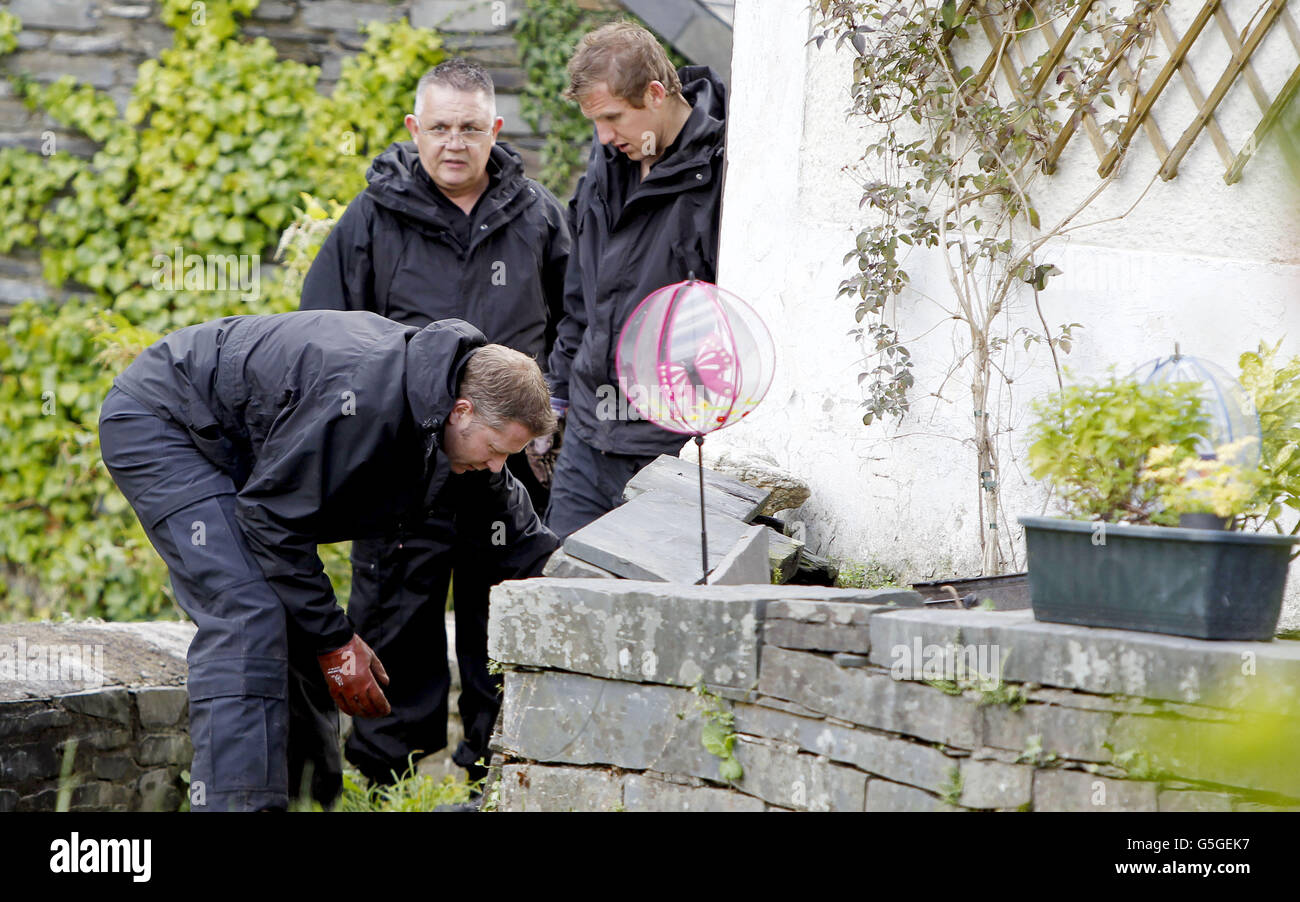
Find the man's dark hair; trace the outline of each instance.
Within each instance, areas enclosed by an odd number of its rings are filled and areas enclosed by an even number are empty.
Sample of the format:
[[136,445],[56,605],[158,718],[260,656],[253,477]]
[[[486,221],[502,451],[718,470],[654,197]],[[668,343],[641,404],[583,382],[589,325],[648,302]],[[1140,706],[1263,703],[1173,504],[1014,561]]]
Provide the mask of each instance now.
[[419,116],[425,91],[430,85],[437,84],[446,86],[458,91],[484,93],[495,110],[494,83],[488,71],[478,64],[463,58],[453,58],[443,62],[422,76],[418,83],[414,108],[415,116]]

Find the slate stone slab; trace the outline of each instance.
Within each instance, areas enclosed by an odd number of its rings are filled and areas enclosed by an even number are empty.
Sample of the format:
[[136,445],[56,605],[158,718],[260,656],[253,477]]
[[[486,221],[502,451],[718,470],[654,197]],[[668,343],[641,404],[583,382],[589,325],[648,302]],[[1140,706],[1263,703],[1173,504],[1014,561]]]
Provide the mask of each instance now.
[[498,808],[502,811],[616,811],[622,806],[623,785],[620,776],[606,769],[553,766],[544,766],[536,764],[507,764],[502,769]]
[[960,800],[961,806],[979,809],[1017,809],[1031,802],[1034,769],[1029,766],[1021,766],[986,760],[967,760],[962,767],[962,789]]
[[[189,622],[97,623],[81,622],[55,623],[0,623],[0,701],[61,696],[116,687],[183,685],[187,671],[186,651],[196,629]],[[123,694],[107,696],[113,701],[81,699],[70,704],[90,707],[85,713],[129,723],[130,699]],[[44,674],[35,669],[35,661],[44,662]],[[25,667],[19,667],[19,658],[25,659]]]
[[551,555],[543,569],[541,576],[559,578],[595,578],[618,579],[615,574],[569,555],[562,549],[558,549]]
[[763,526],[751,526],[743,535],[741,539],[713,570],[707,581],[707,585],[742,585],[765,584],[770,583],[769,550],[769,540],[770,528]]
[[922,683],[894,680],[886,673],[859,667],[843,668],[824,656],[768,646],[763,651],[758,689],[762,694],[783,698],[852,723],[903,734],[964,749],[976,748],[979,726],[978,711],[974,701],[960,696],[952,696]]
[[1069,760],[1102,763],[1111,762],[1114,753],[1107,746],[1115,719],[1114,714],[1048,705],[1030,704],[1015,712],[1005,705],[989,705],[982,709],[983,725],[983,742],[989,746],[1023,753],[1032,744],[1036,744],[1044,754],[1052,753]]
[[798,572],[800,559],[803,551],[804,543],[795,540],[771,528],[764,526],[769,538],[768,559],[768,566],[774,581],[782,584],[789,583]]
[[985,644],[998,647],[1005,681],[1028,682],[1098,694],[1119,694],[1236,709],[1268,710],[1300,717],[1300,642],[1281,640],[1266,642],[1204,640],[1134,631],[1095,628],[1034,621],[1031,611],[994,612],[943,610],[908,610],[881,614],[871,620],[873,664],[889,667],[891,648],[920,638],[923,644]]
[[1157,811],[1156,783],[1115,780],[1084,772],[1055,769],[1035,771],[1033,785],[1033,811],[1105,812],[1110,811]]
[[737,705],[735,709],[735,729],[739,732],[792,743],[804,750],[824,756],[834,761],[848,763],[872,774],[938,792],[951,782],[953,771],[961,762],[946,756],[935,747],[808,718],[761,706]]
[[804,811],[860,811],[864,810],[867,775],[853,769],[832,764],[826,758],[800,753],[790,748],[742,737],[736,746],[738,759],[744,768],[744,775],[738,784],[739,788],[782,808]]
[[147,728],[173,726],[186,717],[188,710],[188,692],[182,687],[156,687],[134,690],[134,695],[142,726]]
[[756,682],[763,594],[774,587],[667,587],[662,583],[604,580],[524,580],[504,582],[491,590],[488,638],[489,656],[502,663],[551,668],[599,676],[692,687],[702,678],[711,686],[748,689]]
[[[697,509],[693,511],[684,500],[670,492],[655,490],[638,496],[569,536],[562,547],[568,554],[627,579],[654,580],[691,585],[699,581],[705,572],[700,565],[700,526]],[[714,569],[749,529],[745,521],[714,512],[708,515],[709,570]]]
[[[764,639],[765,643],[791,649],[799,649],[866,654],[870,651],[869,619],[872,614],[894,609],[889,607],[827,602],[795,601],[770,602],[766,609]],[[881,597],[892,601],[899,593],[895,590],[883,590]]]
[[949,812],[962,810],[918,789],[878,779],[872,779],[867,787],[866,812]]
[[[587,765],[610,765],[631,770],[646,770],[689,775],[721,783],[718,759],[704,748],[701,741],[702,722],[695,694],[685,689],[598,679],[581,675],[551,672],[512,672],[505,675],[499,750],[513,757],[556,763]],[[743,767],[746,760],[738,753]]]
[[[664,491],[690,505],[683,510],[693,510],[696,524],[699,518],[699,469],[696,464],[670,455],[662,455],[631,479],[624,490],[624,500],[631,500],[651,491]],[[739,480],[704,468],[705,492],[704,504],[707,513],[716,513],[747,522],[757,515],[770,495],[769,491],[749,485]]]
[[766,810],[762,800],[733,790],[704,786],[689,786],[637,774],[628,774],[624,779],[623,805],[627,811],[753,812]]

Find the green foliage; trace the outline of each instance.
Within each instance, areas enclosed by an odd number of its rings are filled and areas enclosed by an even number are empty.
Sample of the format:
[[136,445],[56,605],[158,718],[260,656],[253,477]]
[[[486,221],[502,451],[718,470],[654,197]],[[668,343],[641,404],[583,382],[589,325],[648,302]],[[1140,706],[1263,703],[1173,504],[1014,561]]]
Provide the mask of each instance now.
[[17,35],[21,30],[21,19],[6,10],[0,10],[0,55],[6,54],[13,51],[17,44]]
[[940,796],[949,804],[955,806],[959,805],[964,786],[964,782],[959,765],[954,765],[949,769],[947,782],[941,787]]
[[[462,804],[470,801],[471,793],[478,790],[479,786],[447,774],[440,780],[417,772],[412,764],[396,783],[385,786],[370,785],[363,787],[360,780],[352,771],[345,771],[343,792],[333,810],[348,812],[427,812],[443,805]],[[308,810],[320,811],[320,804],[312,802]],[[307,804],[299,803],[301,808],[307,808]]]
[[1073,384],[1034,403],[1033,408],[1038,420],[1031,426],[1029,456],[1033,477],[1047,480],[1059,493],[1069,516],[1082,519],[1150,523],[1160,511],[1160,498],[1156,488],[1142,471],[1152,448],[1171,444],[1193,454],[1197,436],[1205,432],[1206,422],[1196,383],[1140,384],[1134,379],[1112,376],[1097,384]]
[[1261,481],[1251,507],[1262,510],[1250,524],[1260,530],[1266,525],[1278,532],[1300,533],[1300,522],[1288,530],[1282,526],[1282,516],[1300,511],[1300,356],[1284,362],[1278,360],[1280,341],[1271,347],[1261,342],[1257,351],[1240,355],[1241,383],[1252,400],[1259,416],[1262,436],[1260,471]]
[[[537,132],[546,127],[546,137],[540,154],[542,167],[537,179],[557,196],[566,197],[571,193],[575,180],[584,167],[593,132],[592,125],[582,114],[577,103],[562,96],[568,85],[567,65],[580,38],[589,31],[620,18],[638,21],[633,15],[580,8],[574,0],[526,0],[513,33],[520,51],[525,80],[521,103],[521,116]],[[686,62],[670,48],[666,48],[673,65],[680,68]]]
[[719,775],[722,780],[732,782],[742,779],[744,774],[743,768],[735,755],[736,734],[734,730],[734,714],[718,695],[708,690],[701,680],[693,689],[698,698],[704,721],[700,740],[707,751],[719,759]]
[[[232,314],[295,310],[302,277],[345,201],[362,189],[368,160],[398,136],[420,76],[444,57],[437,34],[401,22],[371,25],[365,50],[345,62],[331,97],[315,92],[319,69],[279,58],[267,40],[240,41],[237,18],[253,10],[258,0],[212,0],[198,7],[185,0],[165,0],[162,15],[176,31],[174,46],[142,64],[124,118],[108,95],[65,78],[48,86],[11,75],[18,97],[103,146],[88,162],[58,151],[47,157],[11,148],[0,150],[0,251],[38,246],[45,278],[55,289],[79,289],[72,301],[25,302],[14,310],[0,337],[0,459],[7,477],[0,486],[0,618],[49,617],[59,611],[117,619],[152,618],[173,610],[163,566],[98,458],[97,411],[114,375],[154,337],[184,326]],[[238,263],[255,278],[250,289],[224,290],[204,278],[166,280],[178,247],[186,260]],[[350,574],[345,545],[320,549],[340,597],[345,596]],[[0,15],[0,51],[13,46],[16,21]],[[261,266],[261,256],[279,245],[280,266]]]
[[1220,447],[1217,451],[1217,459],[1201,460],[1200,455],[1174,445],[1157,446],[1149,453],[1142,477],[1152,484],[1162,510],[1151,517],[1152,521],[1164,525],[1177,525],[1180,514],[1205,513],[1228,519],[1245,512],[1258,491],[1261,474],[1257,469],[1238,466],[1230,463],[1246,444],[1256,444],[1253,438]]
[[592,126],[582,115],[576,103],[562,96],[568,86],[567,63],[581,35],[601,24],[596,13],[581,10],[573,0],[525,0],[514,34],[519,47],[525,78],[520,114],[532,129],[539,130],[546,124],[546,137],[541,152],[540,182],[559,196],[566,196],[585,161],[585,149],[592,137]]

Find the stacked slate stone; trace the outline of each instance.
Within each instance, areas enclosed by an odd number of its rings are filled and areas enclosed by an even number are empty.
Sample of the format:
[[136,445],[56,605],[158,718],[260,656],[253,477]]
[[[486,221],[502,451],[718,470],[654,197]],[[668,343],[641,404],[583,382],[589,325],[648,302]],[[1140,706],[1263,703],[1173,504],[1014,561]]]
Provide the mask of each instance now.
[[699,468],[691,462],[663,454],[628,482],[622,505],[569,537],[548,563],[543,574],[551,577],[618,578],[694,584],[702,580],[707,569],[709,584],[734,585],[774,582],[831,585],[835,580],[834,566],[804,551],[804,543],[783,534],[780,521],[761,515],[771,492],[704,468],[704,504],[707,528],[708,566],[702,567]]

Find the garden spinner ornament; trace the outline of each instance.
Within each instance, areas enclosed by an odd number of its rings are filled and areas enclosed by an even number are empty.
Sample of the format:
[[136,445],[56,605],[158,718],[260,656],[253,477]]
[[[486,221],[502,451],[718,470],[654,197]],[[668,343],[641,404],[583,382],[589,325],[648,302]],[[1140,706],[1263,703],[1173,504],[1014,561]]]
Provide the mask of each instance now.
[[739,297],[710,283],[691,279],[666,286],[647,296],[633,311],[619,337],[615,362],[621,391],[639,415],[664,429],[694,437],[699,465],[702,570],[704,583],[709,573],[704,497],[702,447],[705,435],[741,420],[761,402],[772,382],[775,355],[772,337],[759,315]]

